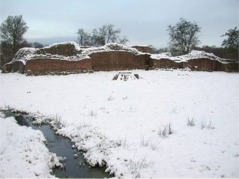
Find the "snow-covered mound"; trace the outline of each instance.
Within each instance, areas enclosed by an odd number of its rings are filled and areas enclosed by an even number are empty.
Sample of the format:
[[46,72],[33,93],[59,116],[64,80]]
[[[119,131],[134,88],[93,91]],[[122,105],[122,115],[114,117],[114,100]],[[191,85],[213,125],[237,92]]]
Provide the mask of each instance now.
[[36,49],[38,48],[23,48],[18,51],[12,62],[18,61],[22,61],[25,64],[27,60],[36,59],[55,59],[72,61],[76,61],[84,59],[88,59],[90,54],[99,52],[116,51],[126,51],[132,53],[136,55],[143,54],[143,53],[134,48],[129,47],[121,44],[115,43],[110,43],[100,47],[96,47],[82,48],[75,42],[63,42],[61,43],[56,43],[42,48]]
[[214,60],[218,61],[222,63],[227,63],[232,61],[233,60],[229,60],[221,58],[217,56],[212,53],[208,53],[204,51],[200,51],[194,50],[189,53],[184,55],[178,56],[172,56],[171,53],[167,52],[168,53],[152,54],[151,57],[153,59],[159,60],[164,59],[168,59],[179,63],[181,62],[185,62],[189,60],[196,59],[207,59]]
[[36,51],[38,49],[34,48],[28,48],[27,47],[23,48],[19,49],[19,50],[16,54],[13,60],[12,59],[12,63],[16,61],[21,61],[25,66],[26,61],[32,58],[32,57]]
[[70,45],[74,46],[74,47],[76,51],[80,51],[81,49],[78,43],[77,43],[73,41],[68,41],[70,42],[66,42],[54,43],[50,45],[44,47],[41,49],[46,49],[53,48],[60,45]]
[[86,49],[83,51],[82,50],[82,54],[86,55],[90,55],[90,54],[99,52],[116,51],[126,51],[132,53],[136,55],[143,54],[143,53],[134,48],[129,47],[125,45],[116,43],[110,43],[103,46],[99,47],[93,47]]

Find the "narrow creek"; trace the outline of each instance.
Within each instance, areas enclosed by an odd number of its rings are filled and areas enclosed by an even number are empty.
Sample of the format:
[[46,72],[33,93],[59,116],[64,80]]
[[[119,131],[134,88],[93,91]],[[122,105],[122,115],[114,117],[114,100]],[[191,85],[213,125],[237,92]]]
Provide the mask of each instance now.
[[68,138],[57,135],[50,125],[48,124],[38,125],[32,124],[32,117],[24,113],[16,113],[10,110],[1,110],[5,115],[7,117],[15,117],[19,125],[23,126],[27,126],[33,128],[33,129],[42,131],[47,141],[47,147],[49,151],[55,153],[59,158],[59,156],[63,157],[61,162],[64,166],[64,168],[55,168],[53,169],[53,173],[56,177],[63,178],[103,178],[108,177],[106,178],[113,177],[113,176],[108,174],[104,172],[106,168],[102,167],[91,167],[85,160],[82,153],[76,149],[72,148],[73,143]]

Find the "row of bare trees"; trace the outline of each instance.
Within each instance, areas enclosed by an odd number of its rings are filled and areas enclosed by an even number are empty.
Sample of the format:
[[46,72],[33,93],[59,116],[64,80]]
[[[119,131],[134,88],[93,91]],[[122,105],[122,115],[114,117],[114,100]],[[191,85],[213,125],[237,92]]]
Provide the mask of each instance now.
[[[167,29],[170,39],[170,51],[177,55],[189,53],[191,50],[196,48],[200,42],[198,35],[201,31],[201,27],[195,22],[190,22],[183,18],[181,18],[177,24],[173,25],[169,25]],[[5,57],[7,60],[12,58],[19,48],[29,45],[23,37],[23,35],[27,32],[28,28],[26,23],[21,16],[8,16],[6,20],[2,23],[0,27],[1,45],[1,55]],[[113,25],[111,24],[106,24],[98,28],[94,28],[91,32],[87,32],[85,29],[81,28],[77,31],[79,44],[83,46],[99,46],[114,42],[120,43],[124,44],[128,42],[128,38],[125,36],[121,37],[121,30]],[[230,50],[230,53],[234,53],[238,54],[239,42],[239,31],[237,27],[233,28],[234,29],[229,29],[226,33],[221,36],[225,37],[222,43],[222,47]],[[29,44],[31,45],[41,47],[43,44],[37,43],[35,44]]]
[[126,36],[122,37],[120,37],[121,30],[118,28],[116,29],[113,24],[106,24],[98,28],[94,28],[91,33],[87,32],[82,28],[79,29],[77,33],[78,35],[78,41],[80,45],[85,46],[100,46],[104,45],[108,43],[112,43],[116,42],[119,43],[124,44],[128,42],[128,38]]

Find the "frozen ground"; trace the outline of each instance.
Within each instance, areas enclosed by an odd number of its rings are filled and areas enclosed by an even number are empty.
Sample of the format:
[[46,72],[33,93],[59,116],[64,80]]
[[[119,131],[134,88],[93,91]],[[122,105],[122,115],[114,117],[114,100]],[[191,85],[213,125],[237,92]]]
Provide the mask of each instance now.
[[[98,72],[91,74],[83,74],[63,76],[45,76],[29,77],[19,74],[0,74],[0,107],[4,108],[8,106],[35,114],[50,117],[56,120],[55,124],[62,122],[63,126],[58,124],[58,133],[65,135],[75,141],[78,148],[86,151],[85,156],[91,165],[107,163],[107,171],[114,172],[116,176],[137,177],[239,177],[239,114],[239,73],[209,72],[167,71],[132,71],[138,73],[141,79],[128,81],[113,81],[112,79],[117,72]],[[195,122],[194,126],[187,125],[189,120]],[[171,130],[167,130],[170,124]]]
[[0,177],[3,178],[9,177],[25,178],[41,177],[45,178],[54,177],[54,176],[50,174],[51,169],[56,165],[59,165],[59,161],[55,154],[49,152],[45,145],[45,139],[43,135],[40,131],[34,130],[30,128],[18,125],[13,117],[8,118],[4,118],[4,114],[0,113],[0,145]]

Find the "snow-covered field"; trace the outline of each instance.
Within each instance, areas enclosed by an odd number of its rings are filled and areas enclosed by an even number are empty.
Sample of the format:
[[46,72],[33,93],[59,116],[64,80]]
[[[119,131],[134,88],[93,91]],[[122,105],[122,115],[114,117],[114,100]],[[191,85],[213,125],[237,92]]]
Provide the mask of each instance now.
[[107,171],[114,172],[116,176],[135,177],[239,177],[239,96],[239,73],[213,72],[165,71],[144,71],[138,70],[132,72],[138,74],[142,78],[138,80],[122,81],[113,81],[112,79],[117,72],[97,72],[90,74],[82,74],[63,76],[41,76],[29,77],[19,74],[0,74],[0,108],[9,107],[53,118],[64,125],[57,132],[70,138],[75,142],[78,148],[86,151],[85,156],[91,165],[107,163]]

